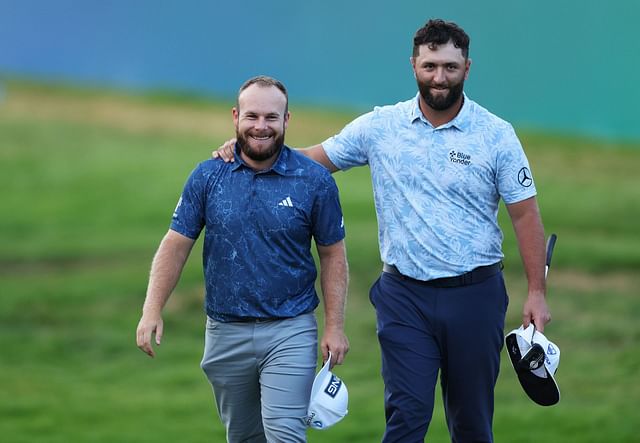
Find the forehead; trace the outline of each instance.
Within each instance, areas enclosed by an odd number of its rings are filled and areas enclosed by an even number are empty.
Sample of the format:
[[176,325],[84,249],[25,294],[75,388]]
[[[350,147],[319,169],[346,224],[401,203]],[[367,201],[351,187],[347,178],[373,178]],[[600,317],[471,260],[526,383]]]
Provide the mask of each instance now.
[[434,46],[432,50],[429,44],[423,44],[418,47],[419,53],[415,60],[419,63],[428,61],[440,64],[454,62],[463,63],[465,59],[460,48],[455,47],[452,41],[450,41],[445,44]]
[[238,102],[241,112],[272,113],[283,113],[286,106],[286,97],[277,87],[268,85],[266,86],[253,84],[241,92],[238,98]]

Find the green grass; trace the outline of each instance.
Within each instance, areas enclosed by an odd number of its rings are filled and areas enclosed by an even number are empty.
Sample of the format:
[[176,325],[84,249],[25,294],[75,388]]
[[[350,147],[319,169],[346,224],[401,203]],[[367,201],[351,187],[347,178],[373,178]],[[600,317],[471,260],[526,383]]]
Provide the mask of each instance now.
[[[5,101],[0,103],[0,176],[3,184],[0,223],[0,434],[5,442],[189,442],[224,441],[224,433],[216,415],[210,389],[199,367],[203,333],[201,251],[197,245],[165,313],[166,334],[157,358],[149,359],[135,347],[134,334],[144,296],[150,260],[166,228],[185,179],[195,164],[232,133],[228,105],[158,95],[149,98],[9,82]],[[562,402],[551,408],[539,408],[525,397],[505,356],[496,392],[495,436],[501,442],[636,442],[637,406],[640,402],[638,341],[640,242],[640,188],[636,184],[640,164],[640,145],[626,145],[521,133],[536,177],[540,204],[547,231],[559,233],[559,240],[549,281],[549,302],[555,319],[547,328],[549,337],[563,349],[557,378],[562,390]],[[367,168],[335,174],[343,198],[351,276],[346,328],[352,347],[345,364],[336,370],[347,382],[350,393],[350,415],[334,429],[309,432],[309,442],[378,442],[384,429],[383,399],[373,310],[368,302],[368,289],[380,271],[375,217]],[[290,145],[303,146],[316,143],[340,129],[353,115],[325,110],[297,109],[292,102],[293,117],[288,135]],[[526,287],[512,231],[503,209],[500,216],[505,233],[506,275],[511,298],[506,328],[518,327]],[[448,441],[439,396],[428,440]]]

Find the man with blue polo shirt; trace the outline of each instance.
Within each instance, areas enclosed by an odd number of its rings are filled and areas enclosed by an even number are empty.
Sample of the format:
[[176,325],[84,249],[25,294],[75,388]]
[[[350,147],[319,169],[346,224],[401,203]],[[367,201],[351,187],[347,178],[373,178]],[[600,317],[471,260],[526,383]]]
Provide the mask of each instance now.
[[[455,23],[433,19],[415,32],[411,63],[419,91],[415,97],[392,106],[378,107],[348,124],[339,134],[302,151],[334,172],[368,164],[370,168],[379,230],[378,235],[383,271],[369,293],[375,307],[385,389],[386,427],[383,442],[423,442],[432,416],[437,379],[440,374],[446,418],[453,443],[493,442],[492,422],[494,406],[494,390],[498,375],[508,297],[502,275],[502,233],[497,221],[499,201],[503,199],[513,225],[528,282],[528,295],[522,312],[524,328],[532,322],[540,332],[551,318],[545,299],[545,253],[544,232],[536,199],[536,189],[527,159],[512,126],[471,100],[463,91],[470,68],[468,35]],[[213,154],[229,160],[228,146]]]
[[213,388],[219,415],[226,428],[228,442],[306,442],[306,414],[316,366],[317,329],[314,311],[319,302],[314,286],[317,274],[310,248],[312,237],[317,246],[325,311],[325,326],[320,345],[325,361],[330,351],[333,364],[341,364],[349,347],[344,331],[344,311],[347,283],[347,271],[342,214],[335,182],[325,168],[284,145],[284,135],[289,119],[287,91],[280,81],[260,75],[242,84],[233,114],[237,140],[234,163],[226,163],[218,159],[201,162],[189,177],[173,216],[173,221],[154,258],[142,317],[137,329],[137,345],[153,358],[152,334],[159,345],[163,332],[161,311],[175,286],[192,247],[204,227],[205,231],[203,258],[206,287],[206,306],[207,319],[204,354],[201,365]]

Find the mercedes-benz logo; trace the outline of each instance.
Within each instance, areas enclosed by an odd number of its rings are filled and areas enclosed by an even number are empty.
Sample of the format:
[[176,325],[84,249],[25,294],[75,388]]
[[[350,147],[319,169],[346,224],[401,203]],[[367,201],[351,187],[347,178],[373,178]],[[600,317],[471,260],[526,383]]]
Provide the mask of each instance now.
[[524,167],[519,170],[518,177],[518,181],[522,186],[527,187],[531,186],[533,182],[530,171],[527,167]]

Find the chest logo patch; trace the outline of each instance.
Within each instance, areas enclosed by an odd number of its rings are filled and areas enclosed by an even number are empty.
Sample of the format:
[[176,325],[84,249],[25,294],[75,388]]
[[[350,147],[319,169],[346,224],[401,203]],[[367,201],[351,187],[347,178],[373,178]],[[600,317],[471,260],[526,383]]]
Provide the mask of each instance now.
[[460,165],[468,166],[472,163],[470,155],[460,151],[451,150],[449,153],[449,161],[453,163],[462,164]]
[[293,207],[293,204],[291,199],[289,195],[288,197],[284,199],[280,202],[279,201],[278,206]]

